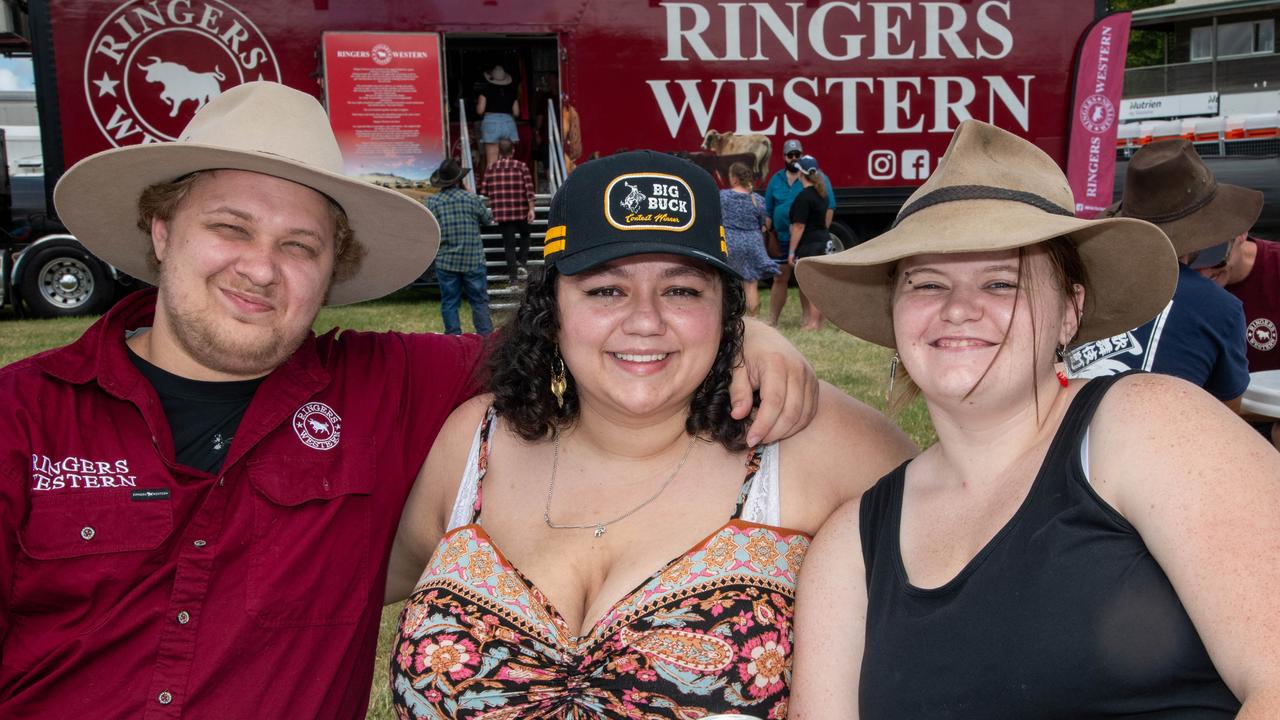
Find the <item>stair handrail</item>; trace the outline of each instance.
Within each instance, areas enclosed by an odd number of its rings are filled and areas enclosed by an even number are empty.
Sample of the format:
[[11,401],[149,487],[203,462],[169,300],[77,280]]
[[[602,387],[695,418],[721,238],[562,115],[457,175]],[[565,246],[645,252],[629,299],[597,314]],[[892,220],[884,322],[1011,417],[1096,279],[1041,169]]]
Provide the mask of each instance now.
[[553,196],[567,176],[562,137],[559,127],[558,112],[553,99],[548,98],[548,116],[549,189]]
[[[473,159],[471,150],[466,108],[464,99],[459,98],[458,102],[459,106],[461,154],[461,164],[463,168],[473,168]],[[463,185],[469,191],[475,193],[475,172],[468,172],[463,179]]]

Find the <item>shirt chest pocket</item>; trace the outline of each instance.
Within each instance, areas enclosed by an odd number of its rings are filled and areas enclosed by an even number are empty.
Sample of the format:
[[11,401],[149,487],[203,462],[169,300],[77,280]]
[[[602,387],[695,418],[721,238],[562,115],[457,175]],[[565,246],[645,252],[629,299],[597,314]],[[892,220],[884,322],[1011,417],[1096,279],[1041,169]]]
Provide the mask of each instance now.
[[14,580],[14,608],[20,612],[26,605],[66,607],[83,603],[88,599],[110,602],[132,591],[138,578],[153,573],[163,560],[155,551],[171,536],[174,526],[172,505],[169,497],[153,500],[134,500],[129,489],[34,495],[26,521],[18,535],[23,555],[19,561]]
[[376,467],[372,444],[344,437],[341,452],[277,457],[251,462],[247,471],[253,491],[253,526],[246,591],[246,609],[261,625],[276,627],[356,623],[369,602],[372,579],[381,559],[372,556],[371,525]]

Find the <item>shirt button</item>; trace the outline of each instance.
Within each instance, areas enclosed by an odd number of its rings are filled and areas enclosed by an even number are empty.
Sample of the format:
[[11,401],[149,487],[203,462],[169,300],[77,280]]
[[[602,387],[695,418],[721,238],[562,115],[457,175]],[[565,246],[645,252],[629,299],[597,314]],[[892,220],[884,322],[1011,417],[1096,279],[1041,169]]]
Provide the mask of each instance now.
[[158,702],[163,705],[169,705],[173,700],[173,695],[168,691],[162,691],[158,696]]
[[190,614],[186,611],[180,611],[177,615],[177,622],[182,625],[189,623],[190,619]]
[[198,539],[193,541],[193,545],[198,548],[202,548],[206,546],[206,541],[202,539]]
[[90,526],[85,526],[80,530],[80,535],[84,540],[88,541],[93,539],[96,533],[95,529]]

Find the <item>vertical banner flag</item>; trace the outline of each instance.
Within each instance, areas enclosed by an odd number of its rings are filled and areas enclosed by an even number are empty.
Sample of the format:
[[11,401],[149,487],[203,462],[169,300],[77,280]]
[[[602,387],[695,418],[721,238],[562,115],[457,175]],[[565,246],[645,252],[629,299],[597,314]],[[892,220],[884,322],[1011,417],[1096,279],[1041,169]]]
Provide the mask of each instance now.
[[427,179],[445,157],[445,133],[439,36],[435,33],[325,33],[322,39],[326,96],[331,125],[341,147],[346,174],[391,187],[408,187]]
[[1086,33],[1077,56],[1075,94],[1070,107],[1072,111],[1067,173],[1074,196],[1076,216],[1090,219],[1111,204],[1114,185],[1117,128],[1131,16],[1130,12],[1119,12],[1102,17]]

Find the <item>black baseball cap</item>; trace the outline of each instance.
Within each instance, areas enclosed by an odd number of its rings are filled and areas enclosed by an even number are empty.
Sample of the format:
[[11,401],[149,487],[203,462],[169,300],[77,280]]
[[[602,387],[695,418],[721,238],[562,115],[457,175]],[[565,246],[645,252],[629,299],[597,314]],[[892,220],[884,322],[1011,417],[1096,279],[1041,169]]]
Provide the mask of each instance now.
[[614,259],[649,253],[668,253],[694,258],[740,278],[729,264],[722,223],[718,187],[709,173],[686,160],[655,151],[634,151],[592,160],[577,167],[553,197],[544,245],[545,264],[565,275],[574,275]]

